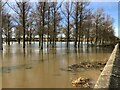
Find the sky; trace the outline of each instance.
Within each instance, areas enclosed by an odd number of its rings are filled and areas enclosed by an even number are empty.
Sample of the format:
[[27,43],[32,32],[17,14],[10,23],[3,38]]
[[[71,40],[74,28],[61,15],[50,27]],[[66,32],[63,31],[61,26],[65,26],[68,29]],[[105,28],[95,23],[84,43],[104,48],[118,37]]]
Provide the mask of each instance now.
[[[96,2],[119,2],[119,0],[86,0],[84,1]],[[74,1],[74,2],[78,1],[82,1],[84,0],[48,0],[50,1],[54,1],[61,2],[62,1],[67,2],[70,1],[68,2]],[[46,0],[28,0],[31,2],[36,2],[40,1],[41,2]],[[3,2],[7,1],[12,2],[16,1],[14,0],[2,0]],[[27,0],[20,0],[22,1],[29,1]],[[15,0],[17,1],[19,1],[19,0]]]
[[91,2],[90,5],[91,8],[95,10],[95,9],[99,8],[103,8],[105,13],[108,14],[113,18],[114,18],[114,23],[113,24],[115,28],[115,35],[118,36],[118,2]]
[[[108,14],[113,18],[114,18],[114,25],[113,23],[115,30],[115,35],[117,36],[120,36],[120,29],[119,31],[119,35],[118,34],[118,15],[119,17],[118,12],[118,1],[120,0],[96,0],[98,1],[94,0],[89,0],[90,2],[90,3],[89,7],[93,9],[94,10],[96,10],[98,8],[103,8],[105,13]],[[51,0],[54,1],[60,1],[58,2],[65,1],[76,1],[76,0]],[[42,1],[44,0],[30,0],[31,2]],[[16,0],[8,0],[9,2],[13,2]],[[77,1],[81,1],[82,0],[78,0]],[[5,1],[6,1],[6,0],[2,0]]]

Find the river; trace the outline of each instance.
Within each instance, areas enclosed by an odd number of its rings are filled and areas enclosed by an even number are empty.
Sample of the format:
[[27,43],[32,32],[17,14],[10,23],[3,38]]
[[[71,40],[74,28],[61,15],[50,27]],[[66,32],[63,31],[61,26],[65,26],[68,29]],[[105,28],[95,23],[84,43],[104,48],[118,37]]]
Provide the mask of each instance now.
[[1,67],[0,72],[0,80],[2,80],[2,82],[0,83],[3,88],[74,88],[70,82],[80,76],[81,77],[87,77],[91,79],[93,84],[92,87],[93,87],[97,80],[101,72],[99,69],[94,69],[96,68],[90,69],[84,70],[84,69],[78,72],[72,72],[64,70],[69,66],[69,65],[74,64],[81,62],[90,62],[103,61],[107,62],[108,59],[112,51],[112,49],[108,48],[90,47],[88,50],[85,45],[78,50],[73,49],[73,45],[72,41],[70,45],[70,49],[66,49],[65,44],[66,43],[62,43],[58,42],[57,45],[56,49],[51,49],[53,48],[46,49],[48,48],[44,47],[43,51],[38,48],[38,43],[32,43],[32,44],[27,46],[26,49],[22,49],[22,45],[18,45],[17,43],[11,44],[10,48],[8,45],[4,45],[4,49],[3,52],[0,53],[0,63]]

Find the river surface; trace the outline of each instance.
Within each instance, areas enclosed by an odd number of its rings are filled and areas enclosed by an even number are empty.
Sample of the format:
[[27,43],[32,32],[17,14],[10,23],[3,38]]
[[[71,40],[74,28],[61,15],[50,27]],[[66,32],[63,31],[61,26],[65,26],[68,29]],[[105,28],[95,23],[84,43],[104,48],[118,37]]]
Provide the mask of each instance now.
[[92,88],[93,87],[97,80],[101,72],[99,69],[92,69],[82,70],[78,72],[70,72],[65,70],[69,65],[74,64],[81,62],[90,62],[103,61],[107,62],[108,59],[112,51],[112,49],[108,48],[96,48],[94,47],[87,49],[86,46],[81,47],[80,50],[76,50],[73,48],[73,44],[71,41],[71,44],[70,49],[66,49],[65,44],[66,43],[57,43],[57,45],[56,49],[51,49],[53,48],[46,49],[48,48],[44,47],[43,51],[38,48],[38,43],[32,43],[32,44],[27,46],[26,49],[22,49],[22,45],[18,45],[17,43],[12,44],[10,47],[8,45],[4,45],[4,49],[3,52],[0,52],[0,76],[0,80],[2,80],[2,82],[0,84],[1,85],[0,87],[7,88],[73,88],[71,81],[75,79],[80,76],[81,77],[87,77],[91,79],[93,84]]

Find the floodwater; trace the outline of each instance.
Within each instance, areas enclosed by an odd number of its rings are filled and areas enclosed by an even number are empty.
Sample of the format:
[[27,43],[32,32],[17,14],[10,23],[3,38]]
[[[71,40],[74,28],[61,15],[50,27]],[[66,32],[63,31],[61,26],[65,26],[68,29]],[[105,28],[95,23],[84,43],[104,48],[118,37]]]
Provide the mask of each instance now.
[[[97,48],[97,49],[92,47],[92,48],[87,49],[85,46],[79,50],[75,50],[73,47],[73,43],[71,43],[70,49],[66,49],[65,47],[65,43],[57,43],[57,45],[56,49],[49,48],[49,49],[46,48],[46,46],[42,52],[38,47],[38,43],[32,43],[31,46],[29,45],[25,48],[27,49],[22,49],[22,45],[17,45],[19,44],[15,43],[10,46],[4,45],[4,50],[1,54],[0,52],[0,63],[1,67],[0,72],[0,80],[2,80],[2,82],[0,83],[3,88],[73,88],[71,81],[75,79],[80,76],[82,77],[86,77],[91,78],[93,85],[93,87],[100,74],[101,73],[99,69],[94,69],[82,70],[78,72],[72,72],[64,70],[65,68],[66,70],[69,65],[81,62],[88,62],[103,61],[107,62],[108,59],[112,51],[112,49],[106,48]],[[1,64],[2,62],[2,66]]]

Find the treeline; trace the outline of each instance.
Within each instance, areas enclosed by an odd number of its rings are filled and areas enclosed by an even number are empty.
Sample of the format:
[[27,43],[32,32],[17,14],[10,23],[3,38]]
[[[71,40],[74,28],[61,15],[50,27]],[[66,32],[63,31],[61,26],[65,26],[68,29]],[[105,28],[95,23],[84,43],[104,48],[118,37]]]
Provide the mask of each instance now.
[[95,10],[92,10],[89,6],[90,2],[49,2],[45,1],[47,2],[31,2],[9,2],[1,3],[2,21],[2,28],[0,31],[2,30],[3,32],[4,40],[10,45],[11,40],[16,39],[20,45],[21,40],[22,42],[23,40],[23,48],[25,48],[25,42],[28,42],[29,44],[37,38],[39,42],[39,46],[42,50],[44,46],[43,44],[46,40],[48,48],[50,46],[55,47],[58,40],[65,41],[67,42],[66,46],[69,47],[69,42],[72,40],[74,43],[74,48],[79,48],[85,41],[88,46],[93,45],[113,44],[116,42],[117,38],[114,34],[114,28],[113,24],[114,20],[110,15],[106,14],[102,8],[99,8]]

